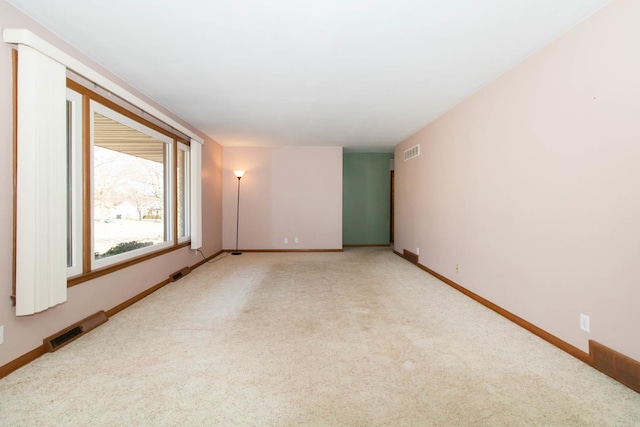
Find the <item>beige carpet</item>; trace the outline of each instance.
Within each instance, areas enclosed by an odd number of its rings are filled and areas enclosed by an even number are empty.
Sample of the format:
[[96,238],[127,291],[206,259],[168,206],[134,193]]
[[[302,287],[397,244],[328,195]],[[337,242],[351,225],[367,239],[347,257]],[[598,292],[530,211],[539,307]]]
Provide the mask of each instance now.
[[522,425],[569,426],[640,425],[640,395],[605,376],[471,300],[385,249],[365,248],[336,253],[246,253],[207,264],[111,318],[109,322],[57,352],[45,356],[0,380],[0,426],[181,426],[190,425],[329,426]]

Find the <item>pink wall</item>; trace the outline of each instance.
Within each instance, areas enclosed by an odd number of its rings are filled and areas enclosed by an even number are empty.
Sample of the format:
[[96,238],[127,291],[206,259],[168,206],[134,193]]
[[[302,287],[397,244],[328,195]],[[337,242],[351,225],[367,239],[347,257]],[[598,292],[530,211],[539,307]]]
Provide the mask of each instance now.
[[[239,249],[267,249],[290,250],[315,249],[342,249],[342,147],[223,147],[223,245],[225,249],[234,249],[236,242],[237,179],[232,171],[236,169],[247,170],[241,182]],[[284,243],[285,236],[289,239],[289,244]],[[294,240],[295,236],[300,240],[297,244]]]
[[[4,342],[0,347],[0,367],[41,345],[44,338],[81,319],[100,310],[108,310],[164,280],[173,272],[185,266],[195,264],[202,259],[187,247],[182,249],[70,288],[67,302],[43,313],[27,317],[16,317],[10,300],[12,279],[12,185],[11,58],[11,47],[0,41],[0,143],[0,201],[0,241],[4,243],[0,247],[0,325],[4,325]],[[222,148],[212,140],[207,140],[203,149],[202,186],[203,196],[203,253],[208,256],[218,252],[222,247],[222,180],[221,169]],[[111,74],[73,48],[67,45],[4,1],[0,1],[0,31],[5,28],[26,28],[95,69],[145,100],[151,102],[134,89]],[[166,112],[161,106],[153,105]]]
[[[420,263],[586,352],[591,338],[640,361],[640,185],[640,42],[640,1],[617,0],[396,147],[396,189],[395,250],[420,250]],[[402,161],[403,151],[419,142],[422,155],[408,162]],[[579,313],[591,315],[591,333],[579,330]]]

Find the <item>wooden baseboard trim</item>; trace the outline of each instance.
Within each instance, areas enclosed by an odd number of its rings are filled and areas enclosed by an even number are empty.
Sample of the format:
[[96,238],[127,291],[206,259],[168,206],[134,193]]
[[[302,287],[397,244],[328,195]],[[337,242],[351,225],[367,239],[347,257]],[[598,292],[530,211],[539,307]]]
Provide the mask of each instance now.
[[[296,249],[292,250],[288,249],[239,249],[239,252],[246,253],[285,253],[296,252],[300,253],[309,252],[343,252],[342,248],[338,249]],[[234,252],[236,249],[225,249],[224,252]]]
[[590,358],[588,354],[533,324],[510,312],[482,297],[472,292],[443,276],[423,265],[418,263],[418,267],[439,279],[460,292],[511,321],[555,346],[585,363],[590,364]]
[[481,304],[520,326],[576,358],[590,365],[590,356],[586,353],[555,336],[529,322],[482,297],[472,292],[460,285],[440,274],[421,264],[418,260],[408,259],[402,254],[394,250],[395,254],[415,264],[421,269],[437,278],[462,293]]
[[6,364],[0,367],[0,378],[3,378],[18,369],[22,367],[35,360],[47,352],[43,344],[29,352]]
[[171,282],[168,278],[158,284],[142,292],[118,305],[109,310],[106,311],[106,313],[109,318],[121,311],[125,309],[149,295]]
[[[47,352],[45,346],[41,345],[33,350],[2,366],[0,366],[0,379],[20,368],[35,360]],[[105,312],[108,318],[109,318],[121,311],[146,297],[171,282],[169,278],[131,298]],[[220,250],[215,254],[195,264],[191,268],[192,270],[200,266],[206,262],[218,256],[225,251]]]
[[[113,308],[107,311],[106,312],[107,316],[111,317],[121,311],[146,297],[171,282],[171,280],[167,279],[135,296]],[[207,262],[223,253],[222,250],[211,256],[206,258],[190,267],[191,271]]]
[[388,247],[391,245],[389,244],[345,244],[344,243],[343,248],[349,248],[368,247]]
[[217,257],[225,252],[224,250],[221,250],[216,253],[215,254],[205,258],[192,266],[191,267],[192,270],[208,262]]

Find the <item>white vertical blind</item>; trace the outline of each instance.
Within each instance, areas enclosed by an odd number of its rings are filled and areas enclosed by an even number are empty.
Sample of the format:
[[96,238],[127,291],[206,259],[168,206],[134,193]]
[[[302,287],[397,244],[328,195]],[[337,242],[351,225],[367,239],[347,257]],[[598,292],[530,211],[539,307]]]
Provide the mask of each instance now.
[[20,45],[18,60],[18,134],[16,266],[16,315],[34,314],[66,301],[67,296],[66,263],[67,200],[66,115],[66,70],[64,66],[28,46]]
[[190,227],[191,235],[191,249],[198,249],[202,247],[202,187],[201,168],[202,146],[198,141],[192,139],[190,147],[190,185],[190,201],[191,205],[190,209],[191,221]]

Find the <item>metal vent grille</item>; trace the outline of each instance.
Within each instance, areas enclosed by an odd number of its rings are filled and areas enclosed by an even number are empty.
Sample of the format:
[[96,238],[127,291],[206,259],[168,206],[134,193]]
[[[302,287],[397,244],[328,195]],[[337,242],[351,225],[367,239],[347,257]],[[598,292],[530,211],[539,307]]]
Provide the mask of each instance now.
[[74,324],[43,340],[44,349],[49,352],[53,352],[83,335],[100,325],[106,322],[108,318],[103,310]]
[[416,254],[404,249],[403,252],[403,257],[410,262],[414,264],[418,265],[419,261],[419,256]]
[[50,340],[50,344],[53,350],[76,337],[82,334],[82,327],[78,326]]
[[174,282],[185,276],[191,272],[191,268],[187,266],[179,271],[174,273],[170,275],[170,281]]
[[640,363],[603,345],[590,339],[589,344],[591,362],[592,366],[632,389],[640,393]]
[[416,157],[420,155],[420,145],[418,144],[404,151],[404,161],[406,161],[412,158]]

